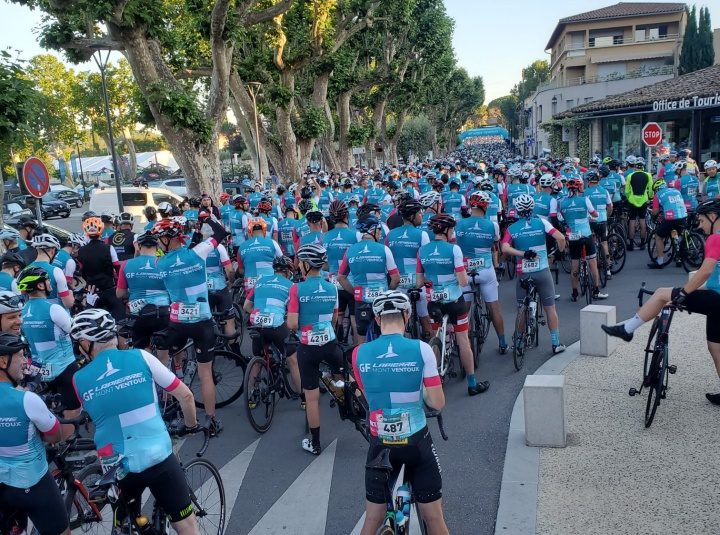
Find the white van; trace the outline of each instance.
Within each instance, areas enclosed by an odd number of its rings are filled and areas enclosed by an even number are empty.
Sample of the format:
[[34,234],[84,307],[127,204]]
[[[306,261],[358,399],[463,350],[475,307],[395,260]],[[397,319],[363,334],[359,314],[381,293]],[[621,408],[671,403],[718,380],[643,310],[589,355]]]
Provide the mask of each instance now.
[[[157,207],[161,202],[168,202],[176,206],[182,201],[181,197],[166,189],[160,188],[122,187],[121,192],[125,211],[133,215],[136,223],[147,223],[143,210],[147,206]],[[101,215],[105,212],[119,214],[116,187],[98,188],[93,190],[90,199],[89,210]]]

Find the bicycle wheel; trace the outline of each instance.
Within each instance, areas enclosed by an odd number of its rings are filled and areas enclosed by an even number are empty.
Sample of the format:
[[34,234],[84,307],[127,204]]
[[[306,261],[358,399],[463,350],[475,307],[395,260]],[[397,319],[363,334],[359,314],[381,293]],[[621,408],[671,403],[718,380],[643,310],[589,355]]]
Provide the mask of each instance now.
[[646,404],[645,417],[645,427],[649,428],[653,422],[658,407],[662,398],[665,394],[665,390],[667,386],[667,368],[665,364],[667,361],[667,346],[663,343],[659,343],[654,350],[650,370],[648,395]]
[[443,362],[442,355],[442,342],[436,335],[430,339],[428,343],[433,351],[436,361],[439,375],[443,381],[448,367],[448,356],[445,357]]
[[[220,408],[228,405],[240,397],[243,391],[246,362],[240,355],[224,350],[214,350],[213,376],[216,392],[216,407]],[[196,407],[204,409],[199,373],[195,369],[188,378],[186,374],[186,382],[194,394]]]
[[366,399],[356,382],[352,381],[348,386],[345,394],[347,399],[350,399],[352,413],[356,428],[362,435],[365,440],[369,442],[370,433],[368,423],[369,407]]
[[515,263],[512,258],[508,260],[506,260],[506,267],[509,280],[511,280],[515,278],[516,272],[516,267]]
[[522,324],[526,322],[527,306],[523,304],[519,307],[516,319],[515,330],[513,334],[513,359],[515,368],[517,371],[521,370],[524,365],[526,348],[525,343],[525,331],[526,325]]
[[570,274],[572,269],[572,261],[569,254],[566,252],[560,261],[563,270],[566,274]]
[[475,368],[479,367],[479,357],[487,334],[488,322],[487,316],[485,312],[482,308],[481,302],[475,302],[473,305],[472,320],[472,330],[470,334],[471,338],[471,346],[473,353]]
[[704,260],[704,241],[702,237],[699,233],[692,231],[693,232],[688,232],[686,236],[681,238],[681,246],[683,250],[682,255],[682,261],[684,269],[688,272],[698,269]]
[[[675,254],[671,238],[669,237],[664,239],[664,246],[663,250],[664,260],[661,266],[665,266],[669,264],[673,261]],[[655,233],[653,230],[649,235],[646,247],[651,262],[657,262],[657,257],[655,249]]]
[[224,531],[226,518],[225,503],[225,493],[223,483],[218,470],[210,461],[200,458],[196,458],[187,463],[183,468],[190,491],[190,495],[200,534],[207,535],[222,535]]
[[99,463],[94,463],[85,467],[75,475],[75,482],[71,485],[65,496],[65,502],[68,510],[70,530],[77,530],[81,533],[88,533],[96,535],[111,535],[113,528],[113,516],[112,509],[106,498],[94,496],[91,500],[90,493],[102,476],[102,470]]
[[625,239],[620,235],[616,233],[612,233],[608,235],[608,249],[610,257],[612,260],[612,264],[610,268],[611,273],[614,275],[620,272],[624,268],[627,253],[625,243]]
[[654,352],[654,347],[658,344],[656,338],[659,327],[659,318],[656,317],[651,326],[651,330],[648,339],[645,350],[645,356],[643,370],[643,387],[649,387],[650,367],[652,360],[652,356]]
[[255,356],[248,365],[245,376],[246,403],[244,403],[248,418],[253,428],[260,433],[266,432],[271,425],[277,400],[277,396],[275,391],[273,375],[264,358]]

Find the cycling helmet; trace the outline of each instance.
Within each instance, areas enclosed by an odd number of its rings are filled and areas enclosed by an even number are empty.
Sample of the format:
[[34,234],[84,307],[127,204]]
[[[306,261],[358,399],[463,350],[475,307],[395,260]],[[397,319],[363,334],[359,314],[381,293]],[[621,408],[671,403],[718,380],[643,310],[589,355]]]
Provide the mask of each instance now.
[[115,215],[109,212],[103,212],[101,216],[101,220],[102,220],[104,224],[112,224],[115,217]]
[[237,208],[240,208],[246,204],[247,204],[247,200],[245,196],[238,194],[234,196],[233,195],[232,201],[233,205]]
[[313,195],[313,191],[311,187],[307,186],[303,186],[301,190],[301,191],[300,195],[302,199],[307,199],[309,200]]
[[713,213],[720,216],[720,199],[712,199],[703,202],[698,205],[696,212],[699,215],[707,215]]
[[267,231],[267,222],[262,218],[253,218],[248,221],[248,232],[252,233],[253,232],[258,230],[262,231],[263,235],[266,235]]
[[18,220],[14,226],[19,229],[24,228],[30,228],[34,229],[37,228],[38,224],[32,217],[28,216],[22,216]]
[[521,166],[522,171],[527,172],[529,173],[533,171],[535,167],[533,163],[528,162],[524,164]]
[[395,206],[399,206],[403,201],[407,199],[412,198],[412,195],[408,192],[404,190],[402,190],[393,194],[392,199],[392,200],[395,205]]
[[176,238],[182,236],[184,229],[182,223],[174,219],[163,219],[155,224],[152,229],[152,233],[161,238]]
[[468,200],[468,204],[469,204],[471,208],[479,208],[486,209],[491,201],[490,195],[484,191],[476,191],[471,194]]
[[68,245],[74,246],[81,247],[86,244],[87,244],[87,240],[86,236],[80,233],[74,233],[69,236],[68,241]]
[[158,205],[157,210],[159,214],[163,217],[168,217],[172,214],[173,208],[173,206],[168,202],[162,202]]
[[653,182],[652,186],[652,190],[655,191],[666,186],[666,181],[663,179],[658,179]]
[[49,284],[50,280],[47,271],[38,266],[31,265],[21,271],[17,278],[17,287],[20,292],[32,292],[36,290],[39,283],[44,282],[49,292]]
[[373,313],[377,317],[389,314],[395,314],[405,312],[409,312],[411,309],[411,305],[409,297],[404,292],[395,290],[389,290],[384,292],[376,298],[374,300],[372,304]]
[[411,220],[417,213],[422,211],[423,207],[417,200],[410,198],[401,203],[398,210],[403,219],[407,220]]
[[40,234],[33,237],[31,242],[33,247],[37,249],[52,249],[59,250],[61,247],[59,240],[50,234]]
[[301,246],[298,250],[296,255],[299,261],[309,264],[312,268],[319,269],[323,267],[327,262],[327,255],[326,250],[320,243],[312,243]]
[[324,216],[322,212],[318,210],[310,210],[305,215],[308,223],[315,224],[319,223],[323,220]]
[[145,247],[156,247],[158,243],[158,236],[151,231],[153,230],[148,230],[137,236],[136,241],[140,246]]
[[520,166],[514,165],[509,168],[508,172],[508,176],[512,178],[518,178],[522,177],[523,173],[522,169]]
[[22,269],[26,267],[26,260],[22,255],[17,252],[8,252],[2,257],[1,264],[4,265],[17,265]]
[[282,255],[284,256],[276,257],[273,261],[273,269],[276,271],[293,271],[293,262],[289,257]]
[[5,241],[13,241],[17,242],[20,238],[19,234],[16,230],[12,229],[0,229],[0,240]]
[[677,172],[687,168],[687,161],[685,160],[679,160],[673,164],[673,168],[675,172]]
[[445,187],[445,183],[440,180],[435,180],[432,184],[432,189],[437,192],[441,192],[444,191]]
[[637,157],[635,163],[636,167],[644,167],[645,165],[645,159],[642,157]]
[[311,210],[313,209],[313,207],[312,202],[308,199],[304,198],[299,201],[297,207],[301,214],[305,214]]
[[637,162],[637,158],[633,155],[628,155],[625,159],[626,164],[629,165],[635,165]]
[[567,180],[566,186],[569,191],[580,190],[583,186],[583,182],[581,179],[575,178],[571,178]]
[[348,200],[348,204],[358,204],[360,203],[360,199],[359,195],[352,195]]
[[494,188],[493,183],[491,179],[485,178],[486,179],[482,179],[479,183],[479,188],[482,192],[483,191],[489,192],[494,190]]
[[586,180],[589,182],[595,182],[599,181],[600,176],[598,172],[596,170],[592,169],[588,171],[587,171],[585,175]]
[[10,291],[0,290],[0,315],[18,312],[22,310],[23,306],[23,300],[22,296]]
[[602,165],[598,168],[598,172],[600,176],[600,177],[604,178],[608,177],[610,173],[610,168],[606,165]]
[[84,233],[89,237],[97,237],[101,235],[105,225],[100,217],[95,216],[84,220],[82,225]]
[[292,194],[294,194],[297,189],[298,185],[295,183],[289,185],[288,191]]
[[191,197],[188,201],[189,204],[191,208],[198,208],[201,204],[201,198],[199,197]]
[[116,325],[115,321],[110,313],[104,310],[97,308],[91,308],[78,313],[73,319],[71,324],[70,335],[74,340],[87,340],[93,342],[106,342],[111,340],[116,337]]
[[[0,335],[0,356],[7,356],[9,357],[27,348],[27,344],[23,342],[20,337],[10,333],[2,332]],[[6,372],[7,368],[1,370]]]
[[704,164],[704,170],[707,170],[713,168],[718,168],[718,163],[714,160],[707,160]]
[[366,215],[359,219],[356,224],[356,229],[363,234],[371,234],[380,226],[380,222],[377,217],[370,215]]
[[87,211],[82,214],[81,219],[83,222],[87,219],[91,217],[98,217],[97,213],[93,211]]
[[367,216],[369,216],[376,212],[380,210],[379,206],[373,203],[367,203],[358,208],[356,214],[359,220]]
[[[220,202],[223,202],[229,199],[230,198],[230,194],[224,191],[221,194],[220,192],[219,198]],[[278,191],[280,188],[281,187],[278,187]]]
[[123,212],[118,216],[118,220],[119,224],[128,224],[133,225],[134,223],[134,218],[132,214],[128,212]]
[[266,197],[265,197],[260,200],[260,201],[257,208],[260,213],[262,213],[269,214],[272,209],[272,201]]
[[436,214],[431,217],[428,222],[428,225],[431,231],[436,234],[440,234],[445,233],[456,226],[456,221],[451,215],[447,214]]
[[556,194],[562,191],[564,187],[562,180],[558,179],[555,179],[552,185],[552,192]]
[[544,173],[539,179],[539,183],[540,187],[544,188],[551,187],[555,179],[553,175],[549,173]]
[[521,216],[528,216],[532,215],[532,211],[534,210],[535,202],[532,196],[528,194],[521,194],[513,200],[513,204],[517,212]]
[[347,218],[349,214],[347,205],[344,201],[340,200],[335,200],[330,203],[329,208],[329,213],[332,218],[336,221],[341,221]]
[[428,191],[420,196],[419,201],[422,206],[426,208],[430,208],[437,203],[440,203],[442,198],[438,192],[434,191]]

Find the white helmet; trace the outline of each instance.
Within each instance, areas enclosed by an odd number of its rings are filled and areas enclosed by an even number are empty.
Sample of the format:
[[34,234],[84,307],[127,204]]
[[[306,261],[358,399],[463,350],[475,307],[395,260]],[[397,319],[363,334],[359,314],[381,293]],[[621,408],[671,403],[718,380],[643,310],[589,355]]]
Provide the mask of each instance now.
[[707,160],[704,165],[704,169],[707,170],[713,168],[718,168],[718,163],[714,160]]
[[679,160],[673,164],[673,168],[675,172],[680,171],[687,168],[687,161],[685,160]]
[[434,191],[428,191],[420,196],[419,201],[423,207],[428,208],[432,206],[437,203],[441,202],[442,197],[439,193],[433,190]]
[[635,165],[637,161],[637,158],[633,155],[628,155],[625,160],[628,165]]
[[163,216],[171,214],[173,209],[172,205],[168,202],[160,202],[157,207],[157,211]]
[[518,214],[523,215],[527,215],[531,214],[535,206],[535,202],[532,196],[528,194],[522,194],[514,199],[513,204]]
[[69,236],[68,241],[69,245],[74,245],[80,247],[88,243],[87,237],[85,235],[78,233],[74,233]]
[[20,235],[16,230],[12,229],[0,229],[0,240],[7,241],[16,241],[20,239]]
[[13,292],[4,290],[0,290],[0,314],[5,314],[22,311],[23,306],[23,300],[22,296]]
[[113,339],[116,335],[116,325],[115,321],[110,313],[104,310],[96,308],[90,308],[79,313],[74,317],[71,325],[70,334],[73,339],[78,340],[84,339],[94,342],[106,342]]
[[547,187],[551,187],[555,179],[553,175],[549,173],[545,173],[539,178],[539,182],[540,186],[544,188]]
[[32,237],[32,246],[37,249],[54,249],[58,250],[61,248],[61,244],[57,238],[50,234],[45,233]]
[[376,317],[389,314],[396,314],[404,311],[409,312],[411,308],[410,298],[403,292],[395,290],[390,290],[384,292],[376,298],[374,300],[372,304],[373,313]]

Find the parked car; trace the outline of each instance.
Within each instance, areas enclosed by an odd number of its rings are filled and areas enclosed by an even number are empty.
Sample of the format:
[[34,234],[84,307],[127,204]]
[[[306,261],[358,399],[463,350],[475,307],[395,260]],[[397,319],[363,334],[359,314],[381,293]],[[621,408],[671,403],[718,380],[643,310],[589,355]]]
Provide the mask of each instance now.
[[[156,208],[161,202],[168,202],[174,205],[178,205],[182,201],[181,197],[166,189],[149,187],[123,187],[121,191],[124,209],[133,215],[136,223],[146,223],[147,221],[143,211],[146,206],[152,206]],[[88,209],[98,214],[109,212],[115,214],[119,213],[117,198],[117,190],[113,187],[107,188],[97,188],[93,190]]]
[[55,191],[49,192],[56,196],[58,200],[64,201],[70,205],[78,208],[82,207],[84,202],[82,196],[73,190],[69,189],[65,190]]
[[28,209],[24,208],[20,205],[14,202],[9,201],[5,201],[3,204],[3,219],[5,223],[12,224],[16,222],[20,217],[24,216],[28,216],[33,217],[33,213]]
[[169,190],[181,197],[185,197],[187,194],[187,187],[185,178],[174,178],[161,181],[148,181],[148,187],[164,188]]
[[[40,199],[41,203],[41,214],[43,219],[47,219],[53,217],[60,217],[65,218],[69,217],[71,210],[70,205],[66,202],[58,198],[56,192],[48,192]],[[24,195],[13,198],[12,201],[25,208],[29,208],[28,199],[31,197],[28,195]]]

